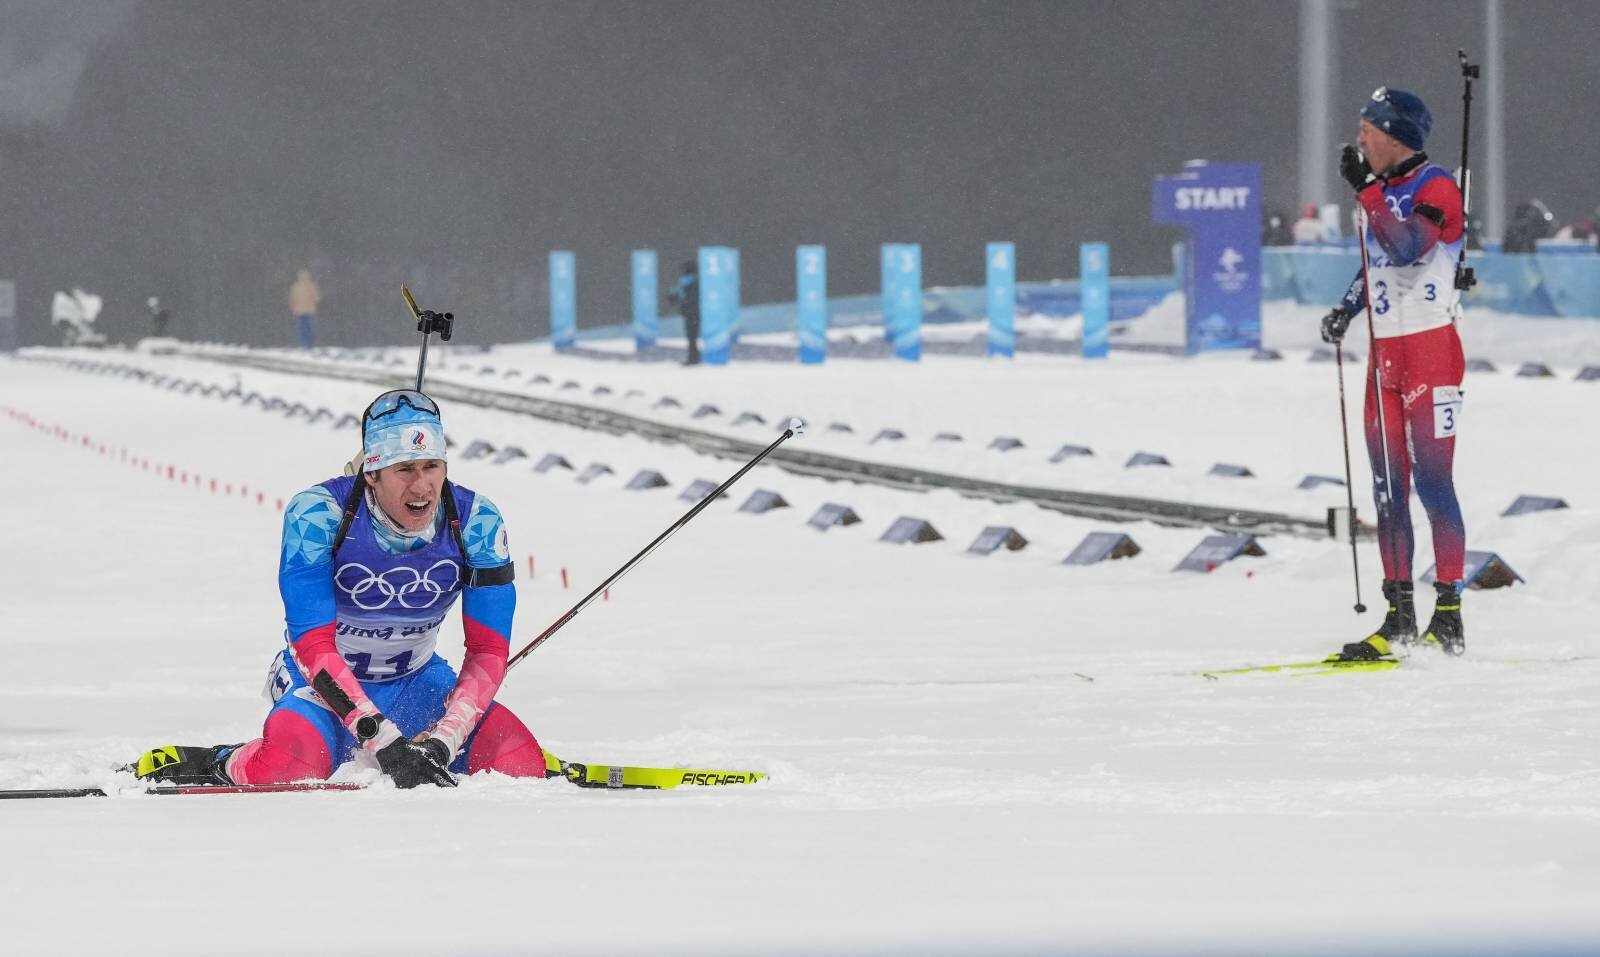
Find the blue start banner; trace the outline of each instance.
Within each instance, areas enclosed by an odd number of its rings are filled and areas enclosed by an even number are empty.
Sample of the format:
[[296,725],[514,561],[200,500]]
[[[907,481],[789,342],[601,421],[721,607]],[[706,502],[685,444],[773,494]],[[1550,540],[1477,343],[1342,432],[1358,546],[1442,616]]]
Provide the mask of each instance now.
[[731,250],[725,247],[700,247],[698,254],[701,324],[702,359],[708,365],[727,365],[731,354],[732,331],[736,318],[737,299],[736,276],[731,270],[734,259]]
[[887,270],[888,329],[896,357],[912,361],[920,360],[922,348],[922,294],[920,244],[893,244]]
[[802,363],[811,364],[821,363],[826,359],[828,313],[826,283],[826,248],[821,245],[798,246],[796,253],[796,282],[797,330],[799,341],[799,358]]
[[1260,169],[1258,164],[1212,164],[1205,161],[1190,161],[1178,175],[1158,176],[1153,185],[1153,216],[1156,222],[1188,226],[1192,232],[1185,273],[1186,297],[1186,353],[1220,349],[1259,349],[1261,304],[1260,201]]
[[655,250],[634,250],[632,254],[632,328],[637,350],[644,351],[655,344],[659,334],[658,293],[658,260]]
[[1110,288],[1109,247],[1107,243],[1085,243],[1080,246],[1080,287],[1083,324],[1082,333],[1082,355],[1086,358],[1107,358],[1109,349]]
[[986,310],[988,322],[988,354],[1013,358],[1015,349],[1014,319],[1016,298],[1015,281],[1015,257],[1014,244],[1009,242],[992,242],[986,246]]
[[576,322],[575,254],[569,251],[552,251],[549,255],[550,336],[553,347],[557,349],[571,348],[575,343]]

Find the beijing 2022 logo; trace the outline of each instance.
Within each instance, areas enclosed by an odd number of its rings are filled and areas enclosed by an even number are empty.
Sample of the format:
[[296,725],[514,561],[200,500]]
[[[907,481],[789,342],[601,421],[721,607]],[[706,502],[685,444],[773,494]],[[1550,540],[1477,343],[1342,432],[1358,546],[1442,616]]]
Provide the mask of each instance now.
[[441,597],[454,591],[460,583],[460,569],[457,563],[448,559],[441,559],[423,571],[403,566],[377,574],[361,563],[349,563],[340,567],[334,577],[336,585],[359,607],[365,610],[382,610],[396,604],[405,609],[431,608]]

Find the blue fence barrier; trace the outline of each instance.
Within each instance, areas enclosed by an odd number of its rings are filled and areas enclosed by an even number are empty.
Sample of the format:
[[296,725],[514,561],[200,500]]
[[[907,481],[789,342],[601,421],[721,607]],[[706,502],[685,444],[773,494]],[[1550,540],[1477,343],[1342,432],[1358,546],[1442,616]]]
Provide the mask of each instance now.
[[[1493,248],[1469,251],[1468,260],[1479,281],[1464,298],[1467,308],[1481,308],[1523,315],[1600,318],[1600,254],[1587,245],[1542,244],[1536,253],[1505,253]],[[1353,240],[1340,243],[1313,244],[1263,249],[1263,299],[1291,299],[1306,305],[1331,305],[1341,297],[1360,269],[1360,254]]]
[[[1501,253],[1495,248],[1470,251],[1468,259],[1479,280],[1465,300],[1467,306],[1530,316],[1600,318],[1600,255],[1591,246],[1551,244],[1532,254]],[[1266,248],[1261,249],[1263,300],[1289,300],[1324,308],[1339,300],[1359,269],[1360,255],[1353,241]],[[1172,274],[1157,276],[1110,277],[1110,320],[1113,325],[1139,317],[1167,296],[1182,289],[1181,268]],[[921,293],[922,324],[987,321],[989,305],[984,287],[925,287]],[[1082,288],[1080,281],[1015,282],[1016,316],[1071,317],[1083,313]],[[884,324],[884,296],[880,293],[826,299],[827,329]],[[738,331],[742,334],[796,331],[799,312],[795,301],[738,306]],[[609,325],[576,329],[577,341],[611,339],[634,334],[631,325]],[[680,339],[684,332],[679,316],[660,316],[659,336]]]

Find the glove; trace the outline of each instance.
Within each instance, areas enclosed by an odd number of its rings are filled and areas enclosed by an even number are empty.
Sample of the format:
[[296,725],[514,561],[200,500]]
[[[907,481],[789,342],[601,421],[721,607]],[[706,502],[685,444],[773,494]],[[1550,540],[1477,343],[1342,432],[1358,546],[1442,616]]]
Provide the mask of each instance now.
[[1355,147],[1345,143],[1342,150],[1340,161],[1340,175],[1359,193],[1368,186],[1380,182],[1366,160]]
[[1321,337],[1325,343],[1336,344],[1341,342],[1347,330],[1352,318],[1352,313],[1342,306],[1336,306],[1321,320]]
[[429,783],[443,787],[455,787],[457,782],[448,769],[450,758],[448,746],[444,742],[429,738],[420,742],[400,738],[375,752],[381,770],[390,777],[399,788],[408,789]]

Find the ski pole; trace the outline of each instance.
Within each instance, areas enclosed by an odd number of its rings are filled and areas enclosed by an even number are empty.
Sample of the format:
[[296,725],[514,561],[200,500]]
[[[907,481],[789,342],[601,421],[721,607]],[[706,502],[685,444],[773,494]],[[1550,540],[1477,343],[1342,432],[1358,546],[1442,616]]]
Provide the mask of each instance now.
[[1470,173],[1468,163],[1468,137],[1470,121],[1471,89],[1473,79],[1480,76],[1479,64],[1470,64],[1463,49],[1458,49],[1458,57],[1464,82],[1461,165],[1458,184],[1462,194],[1463,224],[1462,246],[1459,253],[1454,282],[1455,288],[1463,292],[1470,290],[1476,283],[1474,270],[1466,265],[1466,241],[1465,232],[1470,212]]
[[[1369,229],[1368,217],[1363,209],[1360,220],[1361,228],[1358,240],[1362,261],[1362,278],[1365,295],[1365,308],[1369,333],[1371,379],[1376,399],[1381,449],[1384,467],[1384,485],[1379,512],[1380,531],[1385,531],[1391,561],[1398,564],[1398,556],[1394,541],[1395,527],[1398,520],[1394,495],[1394,483],[1386,419],[1373,309],[1371,300],[1370,265],[1366,242]],[[1389,521],[1385,523],[1382,516],[1387,510]]]
[[1356,514],[1353,499],[1353,483],[1349,445],[1346,398],[1343,373],[1342,342],[1335,341],[1336,366],[1338,374],[1341,423],[1350,530],[1350,541],[1355,590],[1355,612],[1359,614],[1366,612],[1366,606],[1361,602],[1359,567],[1356,530]]
[[422,392],[430,333],[439,332],[442,341],[449,341],[453,332],[453,313],[446,312],[442,314],[428,310],[420,310],[406,285],[402,283],[402,296],[417,324],[417,329],[422,335],[417,372],[416,391]]
[[786,440],[804,433],[804,422],[797,418],[790,418],[782,434],[719,486],[711,492],[648,545],[634,556],[526,646],[508,659],[507,671],[555,634],[601,594],[722,494],[747,472],[764,459]]

